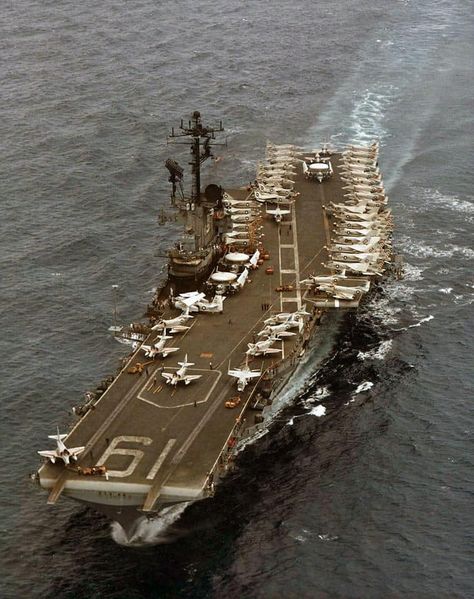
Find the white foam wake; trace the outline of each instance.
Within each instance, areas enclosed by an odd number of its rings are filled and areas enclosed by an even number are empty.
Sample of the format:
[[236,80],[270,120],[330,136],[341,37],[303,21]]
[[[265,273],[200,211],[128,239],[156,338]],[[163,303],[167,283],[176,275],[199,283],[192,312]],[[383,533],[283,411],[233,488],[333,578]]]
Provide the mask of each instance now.
[[424,318],[423,318],[418,322],[399,329],[393,329],[393,330],[398,332],[407,330],[413,328],[420,327],[421,325],[434,319],[434,315],[430,315]]
[[310,410],[309,415],[313,415],[317,417],[321,417],[325,415],[326,413],[326,407],[322,405],[317,405],[319,406],[316,406]]
[[290,419],[287,424],[288,426],[292,426],[297,418],[306,417],[304,416],[312,415],[317,417],[321,417],[325,415],[327,410],[326,411],[326,407],[320,404],[320,405],[313,407],[309,412],[295,416]]
[[317,387],[317,388],[314,393],[308,396],[304,403],[306,404],[304,405],[310,405],[315,402],[319,402],[330,395],[331,393],[328,387],[327,386],[323,386],[321,387]]
[[111,526],[112,532],[112,537],[116,543],[124,546],[135,547],[168,543],[173,541],[175,536],[169,533],[169,529],[179,518],[190,502],[185,502],[163,509],[154,519],[149,519],[145,517],[141,518],[137,523],[136,529],[132,537],[128,538],[119,522],[113,522]]
[[381,342],[379,346],[371,350],[364,352],[359,351],[357,357],[362,360],[371,359],[383,360],[391,349],[393,344],[393,340],[389,339]]
[[403,279],[406,281],[418,281],[423,279],[423,269],[419,266],[414,266],[407,262],[405,262],[403,266]]
[[462,257],[466,258],[470,260],[474,259],[474,250],[470,247],[453,244],[447,244],[443,242],[442,247],[436,247],[424,243],[420,240],[415,241],[403,235],[400,239],[400,245],[404,248],[404,252],[415,258],[420,258],[424,259],[429,258],[451,258],[455,256],[459,258]]
[[370,381],[365,381],[358,385],[358,386],[354,392],[354,396],[365,391],[369,390],[373,387],[374,383]]
[[455,195],[447,195],[442,193],[437,189],[427,189],[425,188],[419,192],[418,196],[421,201],[420,206],[423,211],[432,211],[434,206],[438,207],[444,211],[448,210],[466,215],[470,215],[474,214],[474,198],[470,197],[463,199]]

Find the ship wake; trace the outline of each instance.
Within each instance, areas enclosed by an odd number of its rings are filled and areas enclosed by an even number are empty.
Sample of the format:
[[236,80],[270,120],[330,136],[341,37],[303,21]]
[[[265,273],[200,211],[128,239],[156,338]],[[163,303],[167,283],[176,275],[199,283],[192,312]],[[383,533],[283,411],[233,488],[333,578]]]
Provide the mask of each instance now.
[[129,535],[119,522],[113,522],[111,526],[111,535],[113,539],[117,544],[128,547],[140,547],[171,543],[184,534],[176,529],[174,525],[179,519],[181,515],[189,504],[189,501],[163,509],[156,517],[150,518],[143,516],[139,518],[135,521],[132,529]]

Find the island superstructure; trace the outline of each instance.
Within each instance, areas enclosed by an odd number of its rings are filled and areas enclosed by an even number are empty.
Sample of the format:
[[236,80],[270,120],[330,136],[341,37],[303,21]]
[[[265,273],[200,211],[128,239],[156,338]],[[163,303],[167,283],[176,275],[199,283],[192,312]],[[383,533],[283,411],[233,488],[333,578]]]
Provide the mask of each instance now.
[[[315,369],[329,350],[328,333],[342,311],[357,308],[375,281],[400,267],[391,250],[392,219],[378,165],[378,142],[365,147],[353,145],[338,153],[325,144],[309,151],[290,145],[266,144],[266,159],[258,165],[254,183],[232,190],[213,183],[201,191],[200,166],[211,155],[215,137],[224,127],[204,127],[197,111],[186,126],[181,122],[180,133],[172,132],[172,139],[190,142],[192,175],[191,195],[183,193],[183,168],[173,159],[166,162],[172,186],[172,202],[184,219],[184,235],[169,252],[169,275],[148,310],[148,320],[127,329],[115,328],[115,334],[132,349],[116,376],[97,393],[92,393],[77,412],[79,419],[66,437],[58,434],[56,455],[47,457],[38,472],[39,484],[49,492],[48,503],[53,504],[62,496],[84,502],[121,523],[129,535],[138,517],[158,513],[167,507],[208,497],[229,467],[240,441],[265,424],[270,405],[287,385],[302,355],[310,350]],[[61,454],[59,442],[76,453]]]

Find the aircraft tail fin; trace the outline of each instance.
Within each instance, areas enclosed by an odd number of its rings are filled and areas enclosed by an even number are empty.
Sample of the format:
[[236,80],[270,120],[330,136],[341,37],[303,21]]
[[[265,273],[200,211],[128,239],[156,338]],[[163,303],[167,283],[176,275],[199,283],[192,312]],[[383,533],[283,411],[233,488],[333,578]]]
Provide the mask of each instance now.
[[62,441],[63,440],[67,437],[67,434],[59,434],[59,432],[56,434],[52,435],[48,435],[48,438],[56,441],[58,439]]

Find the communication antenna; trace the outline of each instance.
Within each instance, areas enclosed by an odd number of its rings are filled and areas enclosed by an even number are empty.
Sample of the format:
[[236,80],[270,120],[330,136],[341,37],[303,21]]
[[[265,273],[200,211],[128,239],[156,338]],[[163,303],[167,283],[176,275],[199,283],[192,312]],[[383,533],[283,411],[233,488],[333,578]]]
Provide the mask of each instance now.
[[115,284],[112,285],[113,297],[114,308],[113,311],[113,325],[109,327],[109,331],[114,333],[115,334],[116,334],[122,330],[122,327],[118,325],[117,320],[118,315],[117,304],[117,292],[119,288],[119,285]]
[[[186,126],[182,118],[179,131],[175,132],[174,126],[168,138],[168,142],[186,145],[190,145],[191,160],[189,163],[191,167],[192,182],[191,195],[191,204],[197,204],[200,202],[201,184],[201,166],[209,157],[213,156],[212,151],[212,147],[219,145],[226,145],[226,143],[215,143],[215,134],[225,131],[221,120],[218,126],[212,127],[204,127],[201,120],[201,115],[199,111],[194,111],[191,118]],[[173,186],[173,198],[175,195],[177,182],[180,186],[182,194],[182,186],[183,170],[175,160],[168,159],[165,164],[170,172],[170,181]],[[185,141],[178,141],[183,138],[190,138]]]
[[170,158],[168,158],[165,163],[166,167],[170,173],[169,181],[172,185],[172,199],[175,199],[176,195],[177,186],[179,186],[180,193],[181,199],[184,199],[184,195],[182,181],[184,172],[182,168],[178,163],[178,162]]

